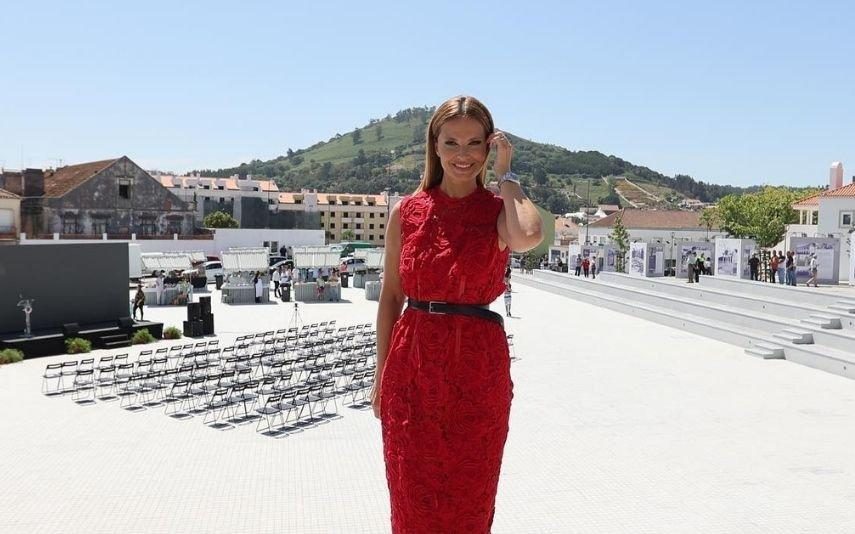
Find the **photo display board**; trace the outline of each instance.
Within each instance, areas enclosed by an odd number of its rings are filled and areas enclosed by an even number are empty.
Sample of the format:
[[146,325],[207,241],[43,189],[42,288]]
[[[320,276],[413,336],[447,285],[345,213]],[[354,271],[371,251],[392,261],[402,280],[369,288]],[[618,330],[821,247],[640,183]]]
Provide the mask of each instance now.
[[812,253],[816,255],[818,266],[818,281],[822,283],[838,283],[839,279],[840,249],[840,240],[836,238],[804,237],[790,237],[790,248],[795,254],[796,273],[797,283],[803,283],[811,277],[809,266]]

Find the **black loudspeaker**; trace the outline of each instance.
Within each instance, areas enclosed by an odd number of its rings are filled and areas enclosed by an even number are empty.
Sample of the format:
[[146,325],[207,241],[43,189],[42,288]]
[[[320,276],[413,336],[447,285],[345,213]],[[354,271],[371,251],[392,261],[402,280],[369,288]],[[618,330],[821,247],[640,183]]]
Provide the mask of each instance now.
[[199,302],[201,309],[201,316],[203,317],[206,315],[211,314],[211,296],[203,296],[199,298]]
[[214,315],[209,313],[202,316],[203,330],[203,335],[214,335]]
[[132,317],[126,316],[127,317],[122,317],[118,319],[117,323],[119,328],[123,330],[128,330],[132,328],[134,321]]
[[75,336],[79,333],[80,329],[78,323],[67,323],[63,325],[62,330],[65,337]]
[[201,319],[201,307],[200,303],[187,303],[187,321],[197,321]]
[[203,323],[200,319],[196,321],[183,321],[183,333],[185,337],[201,337],[203,334]]

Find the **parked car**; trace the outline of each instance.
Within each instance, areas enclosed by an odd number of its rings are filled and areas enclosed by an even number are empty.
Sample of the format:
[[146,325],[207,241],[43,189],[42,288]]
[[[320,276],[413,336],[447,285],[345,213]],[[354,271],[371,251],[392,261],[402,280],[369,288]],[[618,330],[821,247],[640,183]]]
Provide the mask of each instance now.
[[271,267],[275,264],[283,261],[287,259],[285,256],[277,255],[270,255],[269,258],[269,266],[272,266]]
[[510,260],[510,265],[512,269],[519,269],[521,266],[521,262],[519,258],[515,257],[511,257]]
[[221,261],[205,261],[202,266],[204,273],[207,278],[208,282],[214,282],[216,275],[224,275],[224,272]]
[[358,273],[363,273],[367,272],[367,268],[364,259],[349,256],[343,258],[339,269],[340,275],[352,275]]

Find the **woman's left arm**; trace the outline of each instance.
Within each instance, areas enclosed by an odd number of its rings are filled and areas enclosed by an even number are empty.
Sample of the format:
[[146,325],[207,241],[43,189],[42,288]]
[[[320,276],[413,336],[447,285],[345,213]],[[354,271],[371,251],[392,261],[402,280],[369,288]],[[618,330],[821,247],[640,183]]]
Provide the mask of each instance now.
[[[497,220],[497,226],[500,242],[506,244],[513,252],[524,252],[530,250],[539,245],[543,238],[541,221],[539,213],[535,206],[517,183],[506,181],[499,184],[499,194],[503,200],[503,207]],[[490,136],[490,144],[497,146],[497,154],[494,166],[494,171],[497,178],[501,177],[510,171],[510,165],[513,147],[503,132],[497,131]]]

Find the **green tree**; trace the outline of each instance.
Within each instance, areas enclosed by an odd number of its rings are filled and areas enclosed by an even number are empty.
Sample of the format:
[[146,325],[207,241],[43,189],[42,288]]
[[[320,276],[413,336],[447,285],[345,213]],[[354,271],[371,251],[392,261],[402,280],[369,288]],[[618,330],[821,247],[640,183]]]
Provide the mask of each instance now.
[[240,223],[227,213],[221,211],[217,211],[208,214],[203,221],[203,226],[207,228],[238,228]]
[[616,218],[610,236],[611,240],[618,250],[616,261],[616,268],[617,272],[626,272],[625,259],[629,249],[629,235],[622,221],[622,211]]
[[539,185],[545,185],[548,180],[547,174],[542,166],[536,166],[533,172],[533,177],[535,182]]
[[706,228],[708,233],[714,229],[719,229],[721,226],[721,222],[718,213],[714,207],[710,208],[706,208],[700,213],[699,220],[702,226]]
[[355,240],[355,234],[352,230],[348,229],[342,231],[341,238],[342,241],[351,241]]
[[375,129],[375,132],[376,140],[379,141],[383,139],[383,134],[382,125],[378,124]]
[[352,141],[354,145],[359,144],[362,142],[362,138],[361,131],[358,129],[353,132],[352,139]]
[[571,204],[566,195],[562,191],[558,191],[548,199],[547,207],[552,214],[563,214],[571,211]]
[[800,197],[797,193],[785,188],[765,187],[761,192],[743,195],[728,195],[722,198],[706,218],[720,222],[720,229],[737,238],[754,238],[760,247],[767,248],[776,245],[785,235],[787,225],[796,223],[798,218],[797,213],[791,206]]

